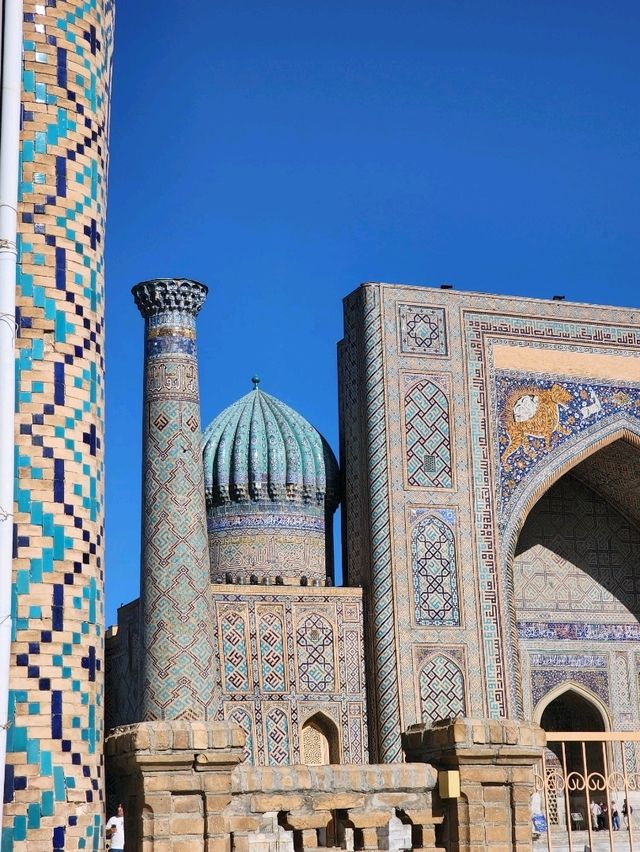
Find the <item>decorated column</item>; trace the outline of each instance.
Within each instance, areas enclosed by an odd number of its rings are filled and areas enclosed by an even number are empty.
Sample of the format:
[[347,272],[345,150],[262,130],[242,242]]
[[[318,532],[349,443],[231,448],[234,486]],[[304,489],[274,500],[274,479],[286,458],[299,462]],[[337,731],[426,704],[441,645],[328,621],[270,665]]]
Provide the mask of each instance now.
[[142,669],[142,720],[213,719],[214,713],[215,664],[201,439],[195,319],[208,293],[205,285],[187,279],[156,279],[138,284],[132,291],[137,305],[145,319],[145,357],[143,423],[143,474],[141,595]]

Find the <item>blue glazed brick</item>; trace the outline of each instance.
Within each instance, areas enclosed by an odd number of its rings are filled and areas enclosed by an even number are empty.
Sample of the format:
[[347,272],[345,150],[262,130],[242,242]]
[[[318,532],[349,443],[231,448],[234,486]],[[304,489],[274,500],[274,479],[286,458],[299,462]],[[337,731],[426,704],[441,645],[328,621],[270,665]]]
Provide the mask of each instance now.
[[42,751],[40,759],[40,774],[44,776],[50,776],[52,773],[52,758],[51,753],[47,751]]
[[40,827],[40,805],[37,803],[29,803],[27,811],[27,827],[30,829],[36,829]]
[[12,764],[7,764],[5,768],[4,791],[3,800],[5,804],[13,801],[14,787],[14,768]]
[[42,792],[41,803],[41,812],[42,816],[53,816],[54,812],[54,796],[53,791],[47,790]]
[[27,742],[27,759],[28,763],[33,764],[39,763],[40,751],[40,745],[39,740],[30,738]]
[[[7,826],[2,829],[2,833],[1,852],[13,852],[14,846],[14,835],[12,827]],[[84,842],[83,847],[84,849]]]
[[65,801],[66,797],[65,776],[63,768],[59,766],[55,766],[53,769],[54,787],[54,793],[57,801]]
[[13,825],[13,833],[14,841],[20,842],[26,840],[27,824],[26,816],[22,815],[14,816]]
[[62,826],[56,826],[53,831],[53,846],[54,850],[64,850],[65,840],[65,828]]

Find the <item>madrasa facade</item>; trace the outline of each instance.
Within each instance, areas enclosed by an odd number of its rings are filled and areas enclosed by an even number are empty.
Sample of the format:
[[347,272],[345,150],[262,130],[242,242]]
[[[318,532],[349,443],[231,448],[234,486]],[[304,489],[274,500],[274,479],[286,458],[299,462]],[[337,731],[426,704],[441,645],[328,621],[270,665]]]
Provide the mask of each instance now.
[[[141,592],[104,637],[104,558],[104,255],[114,14],[113,0],[52,0],[46,2],[3,3],[3,111],[0,173],[17,177],[14,198],[3,182],[0,261],[0,775],[4,777],[1,850],[103,850],[106,765],[126,806],[128,849],[235,851],[282,849],[282,830],[298,849],[327,845],[364,849],[389,848],[390,819],[412,829],[403,849],[530,849],[531,772],[547,731],[638,732],[639,724],[638,564],[640,544],[640,311],[370,282],[344,300],[344,334],[338,347],[340,446],[331,448],[308,421],[268,386],[238,389],[239,400],[201,429],[195,323],[214,324],[216,294],[190,279],[158,279],[136,286],[133,293],[145,327]],[[637,776],[640,756],[631,741],[624,753],[626,772]],[[341,547],[344,586],[334,585],[335,548]],[[474,773],[464,774],[460,743],[474,756]],[[341,541],[332,541],[332,517],[341,506]],[[456,829],[486,832],[473,848]],[[447,777],[448,794],[440,784],[434,766]],[[143,779],[128,795],[127,777]],[[464,814],[463,799],[481,810]]]
[[[340,467],[326,440],[298,413],[258,384],[206,426],[200,443],[195,326],[207,289],[194,281],[161,279],[136,286],[133,293],[146,324],[143,475],[142,597],[120,609],[118,626],[107,638],[107,728],[143,719],[178,717],[200,705],[201,716],[236,722],[246,733],[246,759],[257,764],[396,762],[402,760],[401,734],[411,725],[459,716],[532,719],[550,730],[632,730],[638,727],[638,674],[640,667],[636,565],[640,555],[639,458],[640,412],[639,319],[636,311],[377,283],[364,284],[344,299],[344,335],[339,344]],[[332,515],[342,500],[344,587],[334,587]],[[175,704],[184,670],[179,655],[188,654],[199,671],[185,709]],[[186,635],[171,635],[180,623]]]

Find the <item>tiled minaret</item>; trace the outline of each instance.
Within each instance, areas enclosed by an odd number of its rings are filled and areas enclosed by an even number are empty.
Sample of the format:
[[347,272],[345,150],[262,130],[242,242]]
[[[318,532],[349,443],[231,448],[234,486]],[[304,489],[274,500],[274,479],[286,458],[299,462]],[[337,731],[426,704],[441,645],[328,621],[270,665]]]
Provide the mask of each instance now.
[[103,712],[103,655],[104,441],[104,260],[109,110],[114,14],[114,0],[48,2],[25,0],[23,24],[22,120],[20,134],[20,188],[18,218],[17,324],[16,467],[12,612],[13,616],[2,851],[99,849],[104,835],[102,760]]
[[141,587],[142,675],[142,720],[175,719],[213,719],[214,711],[215,660],[202,456],[195,319],[206,298],[207,288],[198,282],[182,279],[154,279],[133,287],[135,301],[145,319],[145,359],[143,421],[143,486]]

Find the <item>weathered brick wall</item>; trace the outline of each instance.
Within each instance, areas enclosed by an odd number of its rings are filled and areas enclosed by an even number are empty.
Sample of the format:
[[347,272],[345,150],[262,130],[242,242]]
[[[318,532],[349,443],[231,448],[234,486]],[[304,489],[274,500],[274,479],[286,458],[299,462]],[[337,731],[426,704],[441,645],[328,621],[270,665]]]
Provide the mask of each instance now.
[[179,722],[147,722],[117,729],[106,740],[106,753],[110,773],[117,781],[125,806],[127,850],[147,852],[161,848],[167,852],[270,852],[287,849],[314,850],[318,847],[370,849],[408,848],[390,845],[390,833],[399,832],[410,848],[436,851],[436,827],[442,823],[442,809],[436,792],[437,772],[427,764],[252,767],[242,763],[244,734],[230,722]]

